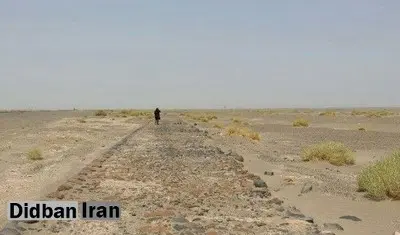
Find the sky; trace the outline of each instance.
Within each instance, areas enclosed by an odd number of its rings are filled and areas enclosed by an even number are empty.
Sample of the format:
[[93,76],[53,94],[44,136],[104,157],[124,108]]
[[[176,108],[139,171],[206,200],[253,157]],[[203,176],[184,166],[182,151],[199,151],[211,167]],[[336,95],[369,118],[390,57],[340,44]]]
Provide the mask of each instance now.
[[140,0],[42,0],[28,1],[0,0],[0,109],[141,108],[248,108],[309,107],[400,106],[400,0],[339,0],[331,1],[309,0],[302,1],[292,0]]

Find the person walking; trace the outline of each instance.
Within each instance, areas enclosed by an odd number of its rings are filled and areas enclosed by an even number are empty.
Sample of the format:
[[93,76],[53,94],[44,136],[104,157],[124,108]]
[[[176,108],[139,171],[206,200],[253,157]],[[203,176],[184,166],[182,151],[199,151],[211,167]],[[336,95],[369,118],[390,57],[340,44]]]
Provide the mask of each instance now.
[[155,122],[156,125],[159,125],[160,116],[161,110],[160,112],[159,108],[156,108],[154,112]]

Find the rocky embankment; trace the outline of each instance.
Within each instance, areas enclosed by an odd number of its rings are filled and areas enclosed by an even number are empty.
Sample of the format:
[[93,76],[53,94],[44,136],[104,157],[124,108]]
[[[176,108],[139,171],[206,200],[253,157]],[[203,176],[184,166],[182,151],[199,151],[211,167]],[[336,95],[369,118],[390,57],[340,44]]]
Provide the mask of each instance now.
[[173,234],[186,235],[205,234],[209,235],[238,234],[283,234],[302,235],[335,234],[327,231],[321,232],[317,225],[313,224],[313,219],[304,215],[295,208],[286,206],[282,200],[271,196],[267,184],[258,177],[244,170],[240,157],[231,152],[224,152],[204,144],[208,138],[207,133],[178,120],[168,119],[158,126],[150,124],[126,140],[126,142],[115,148],[108,154],[100,156],[91,164],[78,174],[59,187],[57,191],[50,194],[46,200],[107,201],[119,201],[123,207],[122,219],[116,222],[92,221],[44,221],[27,223],[7,224],[8,228],[0,234],[108,234]]

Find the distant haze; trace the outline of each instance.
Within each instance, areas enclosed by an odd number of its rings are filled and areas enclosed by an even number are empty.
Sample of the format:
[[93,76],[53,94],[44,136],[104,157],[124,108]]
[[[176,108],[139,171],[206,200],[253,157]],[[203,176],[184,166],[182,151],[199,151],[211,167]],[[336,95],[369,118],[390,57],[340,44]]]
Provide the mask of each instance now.
[[27,1],[1,0],[0,5],[0,109],[133,108],[223,108],[246,107],[250,108],[356,106],[400,106],[400,1],[392,0],[281,1],[251,0],[203,0],[199,1],[169,0],[136,1],[128,0],[71,0],[65,1],[43,0]]

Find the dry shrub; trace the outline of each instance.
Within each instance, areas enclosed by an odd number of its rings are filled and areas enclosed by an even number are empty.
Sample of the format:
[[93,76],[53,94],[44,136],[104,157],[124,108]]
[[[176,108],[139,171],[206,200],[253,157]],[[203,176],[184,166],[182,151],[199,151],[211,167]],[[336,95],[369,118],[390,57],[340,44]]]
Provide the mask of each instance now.
[[235,125],[234,125],[227,128],[227,134],[230,136],[240,136],[245,137],[250,139],[259,141],[261,138],[260,134],[254,131],[253,131],[246,127]]
[[42,160],[43,158],[41,150],[37,148],[30,150],[27,154],[27,158],[31,160]]
[[107,116],[107,112],[103,110],[99,110],[95,112],[95,116],[98,116],[103,117]]
[[214,114],[202,114],[200,115],[198,114],[187,113],[183,115],[185,117],[191,119],[195,121],[199,121],[201,122],[208,123],[210,121],[218,119],[218,117]]
[[295,119],[297,120],[293,121],[293,126],[296,127],[307,127],[309,126],[309,122],[307,120],[303,119]]
[[359,175],[357,180],[359,189],[359,191],[367,192],[367,196],[373,199],[377,200],[381,200],[387,197],[395,199],[400,199],[400,151],[398,151],[378,162],[363,169]]
[[215,128],[222,129],[223,127],[221,124],[217,123],[212,126]]
[[366,113],[366,117],[372,118],[376,117],[377,118],[383,117],[390,116],[394,115],[394,113],[390,111],[386,110],[379,110],[377,111],[370,111]]
[[311,161],[320,160],[327,161],[333,165],[339,166],[346,165],[352,165],[355,161],[352,150],[345,146],[344,144],[330,141],[331,142],[325,142],[318,144],[310,146],[304,149],[302,157],[303,161]]
[[324,111],[326,112],[322,112],[318,115],[320,116],[335,117],[336,117],[336,112],[334,111]]
[[358,128],[359,131],[365,131],[367,130],[363,127]]

